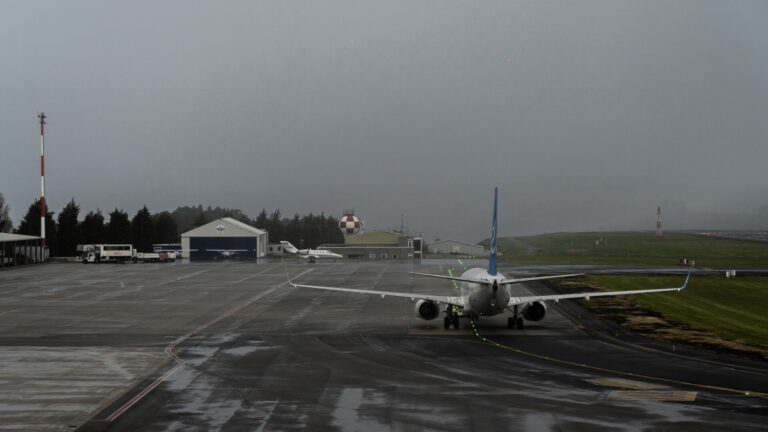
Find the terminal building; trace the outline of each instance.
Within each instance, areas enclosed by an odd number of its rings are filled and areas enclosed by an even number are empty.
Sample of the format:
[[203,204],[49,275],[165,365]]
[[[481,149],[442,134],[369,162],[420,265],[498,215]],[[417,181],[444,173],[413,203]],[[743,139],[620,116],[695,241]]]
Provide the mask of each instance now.
[[319,246],[318,249],[328,250],[341,255],[345,258],[352,259],[381,260],[399,260],[421,258],[422,250],[422,239],[398,232],[390,231],[372,231],[360,234],[345,236],[345,244],[328,244]]
[[429,254],[450,254],[457,255],[482,257],[491,255],[482,245],[468,243],[450,239],[449,239],[432,242],[427,247]]
[[267,232],[256,228],[232,218],[224,217],[193,229],[182,234],[181,239],[182,258],[193,260],[240,259],[246,259],[257,260],[265,257],[268,240]]

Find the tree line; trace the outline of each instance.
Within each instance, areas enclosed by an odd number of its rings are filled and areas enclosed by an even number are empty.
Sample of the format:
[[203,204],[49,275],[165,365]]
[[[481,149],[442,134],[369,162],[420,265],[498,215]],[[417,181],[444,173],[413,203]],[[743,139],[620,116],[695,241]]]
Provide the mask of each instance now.
[[[152,251],[152,244],[163,243],[179,243],[181,233],[223,217],[231,217],[268,232],[270,242],[288,240],[299,248],[314,247],[326,243],[343,243],[344,239],[336,218],[310,214],[303,216],[296,214],[291,218],[282,218],[279,209],[268,215],[264,208],[254,220],[240,210],[216,207],[188,206],[179,207],[172,212],[165,211],[153,214],[144,205],[131,219],[125,210],[116,208],[105,216],[100,209],[89,211],[80,221],[80,207],[72,198],[54,220],[54,213],[47,208],[45,221],[46,241],[52,256],[73,256],[77,254],[76,248],[78,244],[131,244],[139,251]],[[20,234],[40,236],[40,200],[36,199],[29,207],[24,217],[14,232]],[[12,225],[2,194],[0,194],[0,232],[11,232]]]

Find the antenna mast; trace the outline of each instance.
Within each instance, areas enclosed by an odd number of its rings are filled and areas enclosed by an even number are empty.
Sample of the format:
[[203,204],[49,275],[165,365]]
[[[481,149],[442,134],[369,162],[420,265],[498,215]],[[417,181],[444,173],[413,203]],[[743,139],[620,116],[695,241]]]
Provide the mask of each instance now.
[[656,231],[656,235],[658,240],[662,240],[662,221],[661,210],[660,206],[658,207],[657,208],[657,214]]
[[42,247],[45,248],[46,244],[45,221],[46,216],[45,193],[44,159],[44,126],[46,123],[46,115],[42,112],[38,114],[40,124],[41,144],[41,198],[40,202],[41,208],[41,231]]

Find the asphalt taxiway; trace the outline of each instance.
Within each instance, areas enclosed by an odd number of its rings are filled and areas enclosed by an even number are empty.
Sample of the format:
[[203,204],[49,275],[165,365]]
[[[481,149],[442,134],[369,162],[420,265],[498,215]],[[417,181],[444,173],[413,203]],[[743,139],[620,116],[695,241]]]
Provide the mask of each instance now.
[[[714,354],[675,350],[619,333],[611,324],[593,318],[572,301],[549,309],[547,317],[520,330],[506,330],[506,317],[483,318],[476,331],[468,325],[458,330],[442,330],[442,321],[419,321],[409,300],[291,288],[286,282],[286,271],[304,283],[382,290],[447,294],[453,289],[449,281],[413,277],[408,270],[444,274],[463,270],[455,261],[427,261],[423,264],[379,262],[296,263],[200,263],[97,265],[58,263],[0,271],[0,430],[79,430],[83,431],[188,430],[579,430],[706,429],[753,430],[762,428],[768,419],[768,366],[763,363],[735,360]],[[515,286],[515,290],[545,292],[544,285]]]

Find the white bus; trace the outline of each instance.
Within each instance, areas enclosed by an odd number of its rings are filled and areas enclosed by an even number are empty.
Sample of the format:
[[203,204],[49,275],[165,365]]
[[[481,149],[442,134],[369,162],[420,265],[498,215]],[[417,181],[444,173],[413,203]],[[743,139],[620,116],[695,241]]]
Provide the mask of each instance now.
[[131,244],[101,244],[97,245],[86,245],[83,249],[82,263],[116,262],[129,261],[132,259],[133,248]]

